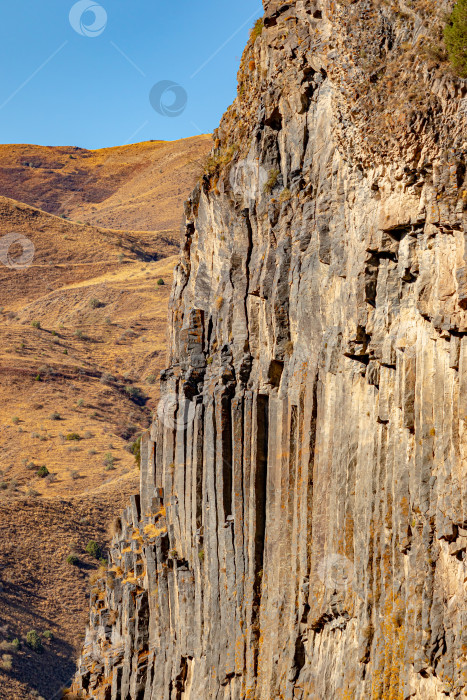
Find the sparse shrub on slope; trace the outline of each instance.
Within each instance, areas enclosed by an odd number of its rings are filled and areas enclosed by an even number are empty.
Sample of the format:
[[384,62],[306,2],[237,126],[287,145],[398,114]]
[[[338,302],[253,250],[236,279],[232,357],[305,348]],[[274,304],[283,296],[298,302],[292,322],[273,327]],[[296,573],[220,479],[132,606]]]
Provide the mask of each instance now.
[[41,639],[38,633],[34,630],[30,630],[27,634],[26,638],[26,642],[30,649],[38,653],[42,653],[43,647]]
[[142,390],[138,387],[126,385],[124,388],[124,390],[127,395],[132,401],[138,405],[143,405],[147,402],[147,398]]
[[86,547],[86,552],[91,556],[97,559],[99,559],[101,555],[101,549],[97,542],[93,540],[92,540],[90,541],[89,541]]
[[106,470],[107,471],[109,471],[114,469],[115,457],[110,453],[105,454],[104,462]]
[[124,440],[130,440],[138,431],[137,426],[132,424],[121,424],[116,427],[114,431],[116,435]]
[[10,671],[12,668],[12,656],[7,654],[3,654],[0,660],[0,668],[5,671]]
[[450,16],[444,31],[444,36],[448,53],[449,59],[457,73],[463,78],[467,78],[467,0],[458,0]]
[[141,452],[141,437],[138,437],[130,446],[129,451],[134,455],[137,466],[140,468]]
[[91,308],[95,309],[104,307],[105,305],[105,303],[98,299],[93,297],[90,301],[89,303],[91,307]]

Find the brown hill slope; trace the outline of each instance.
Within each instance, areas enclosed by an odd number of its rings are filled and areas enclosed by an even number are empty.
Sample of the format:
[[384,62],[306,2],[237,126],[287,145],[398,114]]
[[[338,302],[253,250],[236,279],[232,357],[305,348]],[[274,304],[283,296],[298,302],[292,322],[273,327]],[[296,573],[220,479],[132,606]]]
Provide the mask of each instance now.
[[[130,475],[92,494],[42,499],[22,499],[0,502],[0,559],[8,563],[1,580],[0,666],[0,700],[19,700],[42,697],[46,700],[56,700],[61,697],[60,689],[69,681],[75,667],[74,659],[76,646],[85,627],[88,596],[89,577],[96,568],[96,560],[84,551],[90,539],[105,544],[107,537],[106,525],[128,501],[128,494],[135,489],[135,477]],[[33,629],[42,637],[43,653],[32,652],[25,642],[26,633]],[[67,564],[67,558],[74,553],[78,558],[78,565]],[[4,657],[10,657],[11,670],[4,661]],[[20,648],[11,642],[16,639],[20,642]]]
[[202,135],[173,142],[153,141],[91,151],[74,147],[48,147],[25,145],[0,145],[0,194],[26,203],[57,215],[64,215],[74,220],[122,230],[134,230],[178,232],[183,202],[203,159],[211,147],[211,135]]
[[[40,696],[50,700],[71,675],[84,628],[89,574],[99,563],[83,551],[91,538],[106,546],[108,525],[137,489],[137,465],[129,448],[147,426],[158,399],[157,375],[165,365],[166,319],[172,272],[178,249],[178,234],[153,230],[141,220],[141,230],[115,229],[69,221],[6,197],[0,197],[0,239],[11,231],[27,237],[35,246],[33,263],[24,270],[0,266],[0,700],[28,699]],[[148,171],[146,193],[140,203],[143,213],[150,211],[155,189],[162,193],[158,210],[167,212],[167,221],[176,222],[181,216],[181,208],[174,212],[178,196],[156,181],[151,189]],[[53,631],[54,641],[43,639],[44,653],[40,656],[26,646],[25,639],[30,629]],[[177,141],[173,161],[180,163],[193,150],[189,142],[185,151]],[[180,198],[185,198],[195,181],[186,174]],[[79,566],[67,565],[66,558],[74,552],[80,560]],[[132,206],[120,208],[121,217],[132,217]],[[157,150],[153,144],[142,144],[141,152]],[[19,651],[10,643],[17,638],[22,643]],[[41,477],[38,470],[45,465],[49,475]],[[11,255],[21,254],[21,248],[13,246]],[[65,197],[65,189],[57,188],[57,196]],[[170,161],[170,150],[164,146],[166,159]],[[137,182],[126,180],[129,189]]]
[[[121,268],[128,263],[140,261],[150,261],[176,254],[179,246],[177,238],[145,232],[125,232],[70,222],[5,197],[0,197],[0,237],[13,232],[24,236],[33,242],[35,250],[32,265],[23,269],[17,269],[0,263],[0,303],[14,305],[15,309],[66,284],[81,282]],[[14,258],[15,252],[14,247],[10,252]],[[21,253],[20,247],[16,253]]]
[[[107,525],[136,489],[137,472],[135,459],[128,449],[148,423],[152,407],[158,402],[158,388],[154,380],[165,364],[166,310],[175,256],[152,261],[143,258],[172,253],[175,247],[156,234],[141,239],[136,235],[74,224],[4,198],[0,199],[0,237],[13,228],[35,242],[36,256],[31,267],[20,271],[0,265],[1,314],[0,321],[0,579],[2,612],[0,616],[0,699],[33,698],[33,689],[49,700],[71,674],[87,605],[88,576],[97,563],[83,553],[87,540],[94,539],[105,545]],[[29,629],[51,630],[55,638],[40,656],[26,647],[25,638]],[[83,563],[77,567],[65,563],[73,549]],[[10,643],[15,638],[22,640],[21,651],[13,650]],[[38,475],[43,465],[49,473],[44,479]]]

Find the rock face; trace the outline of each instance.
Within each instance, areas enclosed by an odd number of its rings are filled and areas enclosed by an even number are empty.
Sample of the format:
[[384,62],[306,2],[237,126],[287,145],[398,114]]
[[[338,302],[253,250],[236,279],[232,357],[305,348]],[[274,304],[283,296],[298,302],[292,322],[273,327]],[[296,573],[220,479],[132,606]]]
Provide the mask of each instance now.
[[238,97],[223,119],[203,181],[186,204],[186,228],[171,301],[169,367],[162,376],[163,399],[152,429],[142,442],[141,491],[123,515],[110,552],[110,567],[92,589],[90,623],[73,690],[86,698],[146,700],[264,700],[454,698],[467,696],[466,560],[467,534],[467,285],[465,143],[467,85],[424,56],[423,47],[437,32],[437,7],[427,10],[421,0],[411,4],[280,2],[265,2],[264,28],[258,23],[241,62]]

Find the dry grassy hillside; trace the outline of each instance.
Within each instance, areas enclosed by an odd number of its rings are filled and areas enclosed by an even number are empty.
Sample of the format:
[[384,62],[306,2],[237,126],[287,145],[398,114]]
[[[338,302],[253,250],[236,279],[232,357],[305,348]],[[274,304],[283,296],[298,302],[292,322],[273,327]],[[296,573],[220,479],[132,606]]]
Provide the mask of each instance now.
[[[23,270],[0,266],[0,700],[41,697],[51,700],[71,675],[85,626],[89,574],[99,563],[84,552],[87,541],[94,539],[105,548],[109,524],[135,491],[139,472],[131,447],[149,423],[151,412],[158,404],[158,374],[165,365],[166,317],[172,274],[178,248],[177,236],[156,227],[162,219],[149,220],[148,227],[131,206],[121,208],[121,219],[134,217],[141,230],[110,228],[67,220],[5,197],[0,197],[0,238],[9,232],[21,233],[34,243],[35,255],[32,264]],[[171,225],[183,215],[176,198],[185,199],[195,180],[194,173],[176,187],[182,190],[158,207]],[[155,190],[164,191],[153,171],[147,172],[141,210],[149,213]],[[26,646],[26,634],[30,630],[53,632],[53,641],[42,638],[44,653],[38,654]],[[159,144],[141,144],[141,151],[154,159]],[[192,159],[194,139],[189,139],[184,153],[185,163]],[[136,192],[136,167],[133,180],[127,178],[121,188]],[[182,142],[175,142],[174,162],[182,162]],[[101,202],[104,223],[108,223],[112,206]],[[66,563],[70,554],[78,557],[78,565]],[[170,163],[169,147],[164,143],[164,158]],[[57,197],[63,197],[66,190],[57,188]],[[29,199],[37,203],[36,192]]]
[[48,147],[24,145],[0,145],[0,195],[24,202],[50,213],[68,217],[73,220],[123,230],[165,231],[169,234],[178,233],[183,202],[212,143],[210,135],[202,135],[173,142],[153,141],[91,151],[73,147]]
[[[93,493],[61,498],[24,498],[0,502],[0,559],[7,564],[2,573],[1,585],[0,662],[4,667],[0,672],[0,700],[19,700],[42,697],[48,700],[61,698],[61,689],[68,684],[75,668],[76,649],[83,637],[87,618],[89,577],[96,568],[96,559],[84,551],[90,539],[104,544],[107,537],[106,527],[109,521],[119,513],[136,487],[136,477],[133,473]],[[24,641],[29,630],[35,630],[41,637],[43,649],[42,653],[33,652]],[[75,567],[67,563],[67,558],[74,553],[80,563]],[[5,657],[10,657],[11,671],[4,661]],[[53,638],[48,638],[51,631]]]

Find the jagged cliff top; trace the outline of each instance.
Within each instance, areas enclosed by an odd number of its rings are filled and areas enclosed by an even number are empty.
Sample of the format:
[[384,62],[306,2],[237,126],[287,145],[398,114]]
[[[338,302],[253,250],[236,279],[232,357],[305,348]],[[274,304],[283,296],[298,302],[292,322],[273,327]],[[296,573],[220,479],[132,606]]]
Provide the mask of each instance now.
[[215,135],[217,147],[224,151],[233,145],[239,153],[246,153],[252,136],[248,128],[258,116],[258,110],[266,110],[266,123],[273,122],[277,96],[287,99],[287,83],[290,65],[302,72],[301,95],[289,95],[291,108],[300,112],[306,110],[310,76],[317,71],[329,77],[334,87],[335,126],[342,150],[353,161],[369,166],[400,159],[421,166],[425,158],[445,158],[449,151],[465,153],[467,148],[467,80],[457,76],[448,59],[443,39],[446,14],[453,4],[444,0],[432,3],[423,0],[388,2],[376,0],[359,0],[355,2],[283,2],[273,0],[265,3],[265,16],[256,25],[243,55],[238,76],[238,96],[223,118]]

